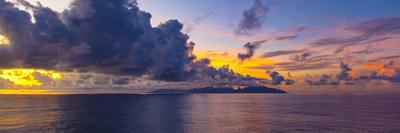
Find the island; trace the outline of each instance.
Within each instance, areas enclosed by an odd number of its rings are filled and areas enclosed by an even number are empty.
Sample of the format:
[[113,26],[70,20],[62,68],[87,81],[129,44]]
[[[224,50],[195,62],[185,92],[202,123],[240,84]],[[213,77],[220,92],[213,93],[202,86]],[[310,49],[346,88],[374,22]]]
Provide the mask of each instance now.
[[255,87],[245,87],[240,89],[236,89],[229,87],[208,87],[204,88],[184,89],[160,89],[149,92],[149,94],[190,94],[209,93],[288,93],[285,91],[273,88],[271,88],[263,86],[257,86]]

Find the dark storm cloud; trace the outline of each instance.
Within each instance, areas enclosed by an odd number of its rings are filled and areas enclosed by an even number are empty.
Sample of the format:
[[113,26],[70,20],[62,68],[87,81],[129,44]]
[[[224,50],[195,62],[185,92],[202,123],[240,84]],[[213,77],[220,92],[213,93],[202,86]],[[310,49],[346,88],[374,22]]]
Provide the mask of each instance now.
[[[193,48],[192,43],[187,43],[189,37],[181,32],[183,25],[176,20],[170,20],[153,28],[150,22],[151,14],[140,10],[135,0],[76,0],[72,2],[70,9],[62,13],[58,13],[46,7],[38,6],[33,6],[23,1],[19,1],[28,8],[34,12],[32,17],[28,12],[17,9],[14,4],[0,0],[0,33],[8,37],[11,41],[11,45],[0,48],[1,51],[8,51],[0,54],[1,67],[26,67],[33,68],[52,69],[62,71],[72,71],[97,72],[116,75],[130,75],[139,76],[146,75],[153,79],[168,80],[182,80],[191,75],[194,71],[189,67],[193,61],[194,57],[191,52]],[[30,21],[33,16],[35,22]]]
[[262,55],[263,58],[268,58],[280,56],[295,54],[304,52],[304,50],[278,50],[280,51],[276,51],[268,52]]
[[247,35],[251,34],[251,33],[259,30],[262,29],[263,23],[268,14],[270,9],[269,8],[262,0],[254,0],[254,3],[252,7],[251,8],[244,11],[240,20],[240,21],[235,30],[235,34],[238,35]]
[[254,56],[256,49],[259,49],[257,48],[262,47],[260,46],[268,40],[260,40],[262,41],[250,42],[246,43],[243,47],[246,49],[246,53],[240,53],[238,54],[238,58],[243,61],[244,60],[252,58]]

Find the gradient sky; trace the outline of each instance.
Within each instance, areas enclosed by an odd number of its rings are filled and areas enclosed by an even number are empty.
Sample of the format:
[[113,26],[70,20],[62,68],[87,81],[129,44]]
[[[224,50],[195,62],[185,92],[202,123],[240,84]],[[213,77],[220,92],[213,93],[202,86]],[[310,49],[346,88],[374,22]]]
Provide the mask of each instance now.
[[[194,54],[200,59],[207,58],[211,60],[210,66],[218,67],[229,65],[235,72],[260,78],[273,79],[266,71],[277,71],[284,77],[312,84],[319,84],[323,80],[323,75],[329,75],[329,80],[336,78],[344,71],[345,75],[354,79],[374,79],[396,81],[400,81],[400,32],[400,0],[322,0],[318,1],[296,0],[261,0],[261,6],[266,8],[263,15],[257,17],[261,23],[260,27],[253,29],[247,34],[240,34],[236,32],[240,27],[244,12],[254,8],[257,0],[189,0],[137,0],[140,9],[152,14],[151,22],[153,27],[172,19],[176,19],[185,25],[182,32],[190,36],[189,40],[195,42]],[[38,1],[43,5],[59,12],[69,8],[69,3],[73,0],[60,0],[56,2],[52,0],[27,0],[33,4]],[[247,59],[241,60],[237,58],[238,54],[248,52],[244,46],[246,43],[253,44],[262,41],[259,48],[255,48],[254,55]],[[5,41],[0,35],[0,43]],[[327,81],[321,84],[332,84]],[[346,67],[351,68],[346,71]]]
[[[139,5],[142,9],[153,13],[152,24],[158,24],[172,18],[176,18],[184,23],[186,27],[192,29],[189,33],[192,41],[196,42],[196,50],[201,51],[212,51],[218,53],[228,53],[235,56],[237,52],[241,51],[243,46],[247,42],[256,41],[266,39],[272,40],[267,42],[256,52],[256,58],[267,52],[271,52],[281,50],[296,50],[305,48],[314,54],[338,56],[336,58],[340,58],[354,52],[370,49],[377,52],[357,55],[358,60],[369,60],[377,57],[398,55],[399,45],[398,35],[393,35],[393,37],[385,42],[377,42],[366,45],[360,46],[349,47],[347,52],[334,54],[330,49],[335,49],[342,44],[336,44],[325,49],[319,48],[310,48],[310,44],[322,38],[327,38],[349,36],[353,35],[352,31],[343,31],[350,25],[356,25],[376,19],[392,18],[396,18],[400,17],[400,2],[395,0],[375,1],[377,0],[354,0],[350,1],[344,0],[311,1],[297,0],[289,0],[265,1],[266,5],[270,8],[260,31],[248,36],[236,36],[233,31],[241,19],[243,11],[250,8],[253,4],[253,1],[236,1],[224,0],[214,1],[208,0],[196,1],[174,0],[167,1],[159,0],[138,0]],[[284,62],[290,58],[292,55],[269,58],[275,62]],[[272,39],[281,36],[296,36],[298,38],[278,41]],[[317,68],[311,70],[299,71],[300,74],[311,73],[315,74],[322,73]],[[342,59],[343,62],[351,63],[355,61],[350,59]],[[301,32],[295,32],[294,30],[303,27],[306,29]],[[200,17],[200,22],[196,23]],[[340,62],[336,62],[338,67]],[[359,64],[351,64],[356,66]]]

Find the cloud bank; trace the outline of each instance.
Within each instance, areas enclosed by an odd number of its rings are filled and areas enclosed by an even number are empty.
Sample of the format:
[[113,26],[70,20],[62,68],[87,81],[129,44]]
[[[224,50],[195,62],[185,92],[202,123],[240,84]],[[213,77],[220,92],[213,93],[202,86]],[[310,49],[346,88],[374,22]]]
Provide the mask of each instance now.
[[59,71],[96,72],[115,75],[123,75],[146,76],[152,79],[156,79],[169,81],[182,80],[194,73],[194,71],[190,66],[195,58],[191,53],[195,43],[188,43],[188,36],[181,32],[183,25],[176,20],[170,20],[155,27],[150,24],[151,14],[140,10],[135,0],[76,0],[72,2],[70,9],[60,13],[54,11],[46,7],[29,5],[29,3],[21,0],[20,3],[33,12],[32,16],[26,11],[21,10],[12,3],[0,0],[0,34],[7,36],[11,41],[11,45],[0,48],[1,51],[0,56],[0,68],[31,68],[50,69]]

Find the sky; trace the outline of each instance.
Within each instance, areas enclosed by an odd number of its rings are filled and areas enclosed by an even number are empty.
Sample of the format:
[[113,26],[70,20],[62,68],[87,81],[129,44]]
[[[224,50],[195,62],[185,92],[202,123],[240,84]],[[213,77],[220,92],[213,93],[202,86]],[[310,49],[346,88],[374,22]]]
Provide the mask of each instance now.
[[[116,2],[71,0],[56,1],[52,0],[29,0],[25,1],[7,0],[0,0],[0,3],[12,3],[9,5],[3,4],[0,10],[0,48],[7,54],[0,54],[0,58],[4,88],[26,86],[35,87],[39,86],[72,88],[103,87],[115,87],[114,82],[126,83],[115,88],[142,88],[149,85],[155,88],[162,86],[182,88],[194,84],[201,86],[262,84],[266,84],[289,90],[303,91],[312,88],[353,88],[364,88],[372,84],[378,88],[396,88],[400,80],[400,17],[400,1],[396,0],[331,0],[317,1],[295,0],[190,0],[140,0],[134,1],[120,0]],[[23,31],[30,31],[30,34],[17,34]],[[13,14],[20,17],[11,17],[7,14]],[[99,85],[100,80],[107,82]],[[354,89],[354,91],[365,91],[367,90]],[[56,76],[60,72],[62,76]]]

